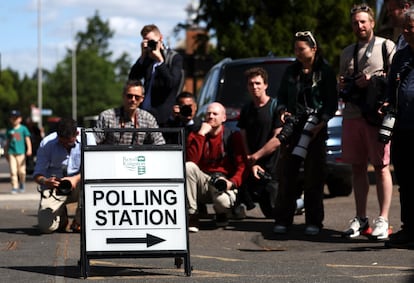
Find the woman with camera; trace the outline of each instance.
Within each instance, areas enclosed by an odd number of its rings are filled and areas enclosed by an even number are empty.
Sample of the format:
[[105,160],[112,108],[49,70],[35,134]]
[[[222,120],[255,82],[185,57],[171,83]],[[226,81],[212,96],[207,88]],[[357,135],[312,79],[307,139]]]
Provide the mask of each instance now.
[[334,114],[337,108],[336,81],[335,73],[322,57],[320,49],[311,31],[296,32],[294,39],[294,50],[297,60],[286,69],[278,94],[278,110],[280,118],[284,125],[278,137],[282,144],[278,172],[280,179],[280,185],[275,207],[275,225],[273,231],[277,234],[285,234],[293,222],[298,192],[298,186],[297,181],[301,164],[304,163],[304,181],[303,185],[304,197],[306,227],[304,231],[305,235],[317,235],[323,226],[324,213],[323,202],[323,192],[325,175],[324,170],[326,154],[327,124],[329,120]]

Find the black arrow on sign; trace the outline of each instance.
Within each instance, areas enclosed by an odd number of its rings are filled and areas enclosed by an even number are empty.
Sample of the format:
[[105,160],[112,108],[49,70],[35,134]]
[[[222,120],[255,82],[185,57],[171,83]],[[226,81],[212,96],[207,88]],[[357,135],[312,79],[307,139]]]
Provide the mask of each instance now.
[[149,247],[162,242],[166,240],[150,234],[146,234],[146,238],[107,238],[106,241],[107,244],[133,244],[146,243],[148,248]]

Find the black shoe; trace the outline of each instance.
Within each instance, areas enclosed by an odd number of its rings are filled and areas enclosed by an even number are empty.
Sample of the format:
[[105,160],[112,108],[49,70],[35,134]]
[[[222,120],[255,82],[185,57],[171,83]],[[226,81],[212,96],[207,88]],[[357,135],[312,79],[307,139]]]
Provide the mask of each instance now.
[[219,227],[226,227],[228,224],[228,218],[226,213],[219,213],[221,214],[216,214],[216,226]]
[[394,233],[389,236],[389,240],[384,243],[385,247],[392,248],[414,249],[414,236],[406,231],[405,230],[401,230],[396,233]]
[[189,217],[189,226],[188,228],[189,232],[196,233],[199,231],[199,218],[197,214],[190,214]]

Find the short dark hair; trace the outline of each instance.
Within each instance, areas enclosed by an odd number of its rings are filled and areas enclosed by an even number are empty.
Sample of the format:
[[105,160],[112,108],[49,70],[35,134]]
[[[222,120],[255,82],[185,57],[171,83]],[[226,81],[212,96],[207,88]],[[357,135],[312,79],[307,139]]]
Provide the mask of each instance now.
[[142,88],[143,94],[145,94],[145,90],[143,85],[141,81],[142,80],[128,80],[125,84],[123,88],[123,94],[126,94],[127,91],[130,87],[139,86]]
[[176,104],[178,104],[180,100],[180,99],[187,98],[191,98],[195,103],[195,98],[193,94],[189,92],[185,91],[184,91],[180,93],[179,93],[176,98]]
[[74,119],[70,118],[61,118],[58,123],[56,132],[59,137],[66,138],[71,138],[77,135],[77,123]]
[[160,34],[160,30],[159,29],[155,24],[148,24],[150,25],[146,25],[142,28],[141,32],[141,36],[144,37],[148,34],[148,33],[153,32]]
[[254,68],[247,69],[244,74],[245,74],[246,78],[248,79],[253,77],[260,76],[263,78],[265,84],[268,84],[268,75],[267,71],[263,68],[259,67],[252,67]]

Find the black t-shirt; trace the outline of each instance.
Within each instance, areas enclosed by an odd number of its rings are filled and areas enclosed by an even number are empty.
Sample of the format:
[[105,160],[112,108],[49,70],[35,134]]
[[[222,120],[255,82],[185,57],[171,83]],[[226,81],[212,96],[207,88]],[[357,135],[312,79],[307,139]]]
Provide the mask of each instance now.
[[[248,147],[252,154],[265,145],[268,140],[273,137],[275,128],[281,127],[281,123],[276,111],[275,102],[272,102],[273,98],[271,98],[264,106],[257,108],[252,101],[244,106],[241,112],[238,123],[238,127],[245,130]],[[274,166],[273,158],[277,151],[275,153],[267,157],[263,158],[257,162],[260,165],[264,165],[268,170]]]

